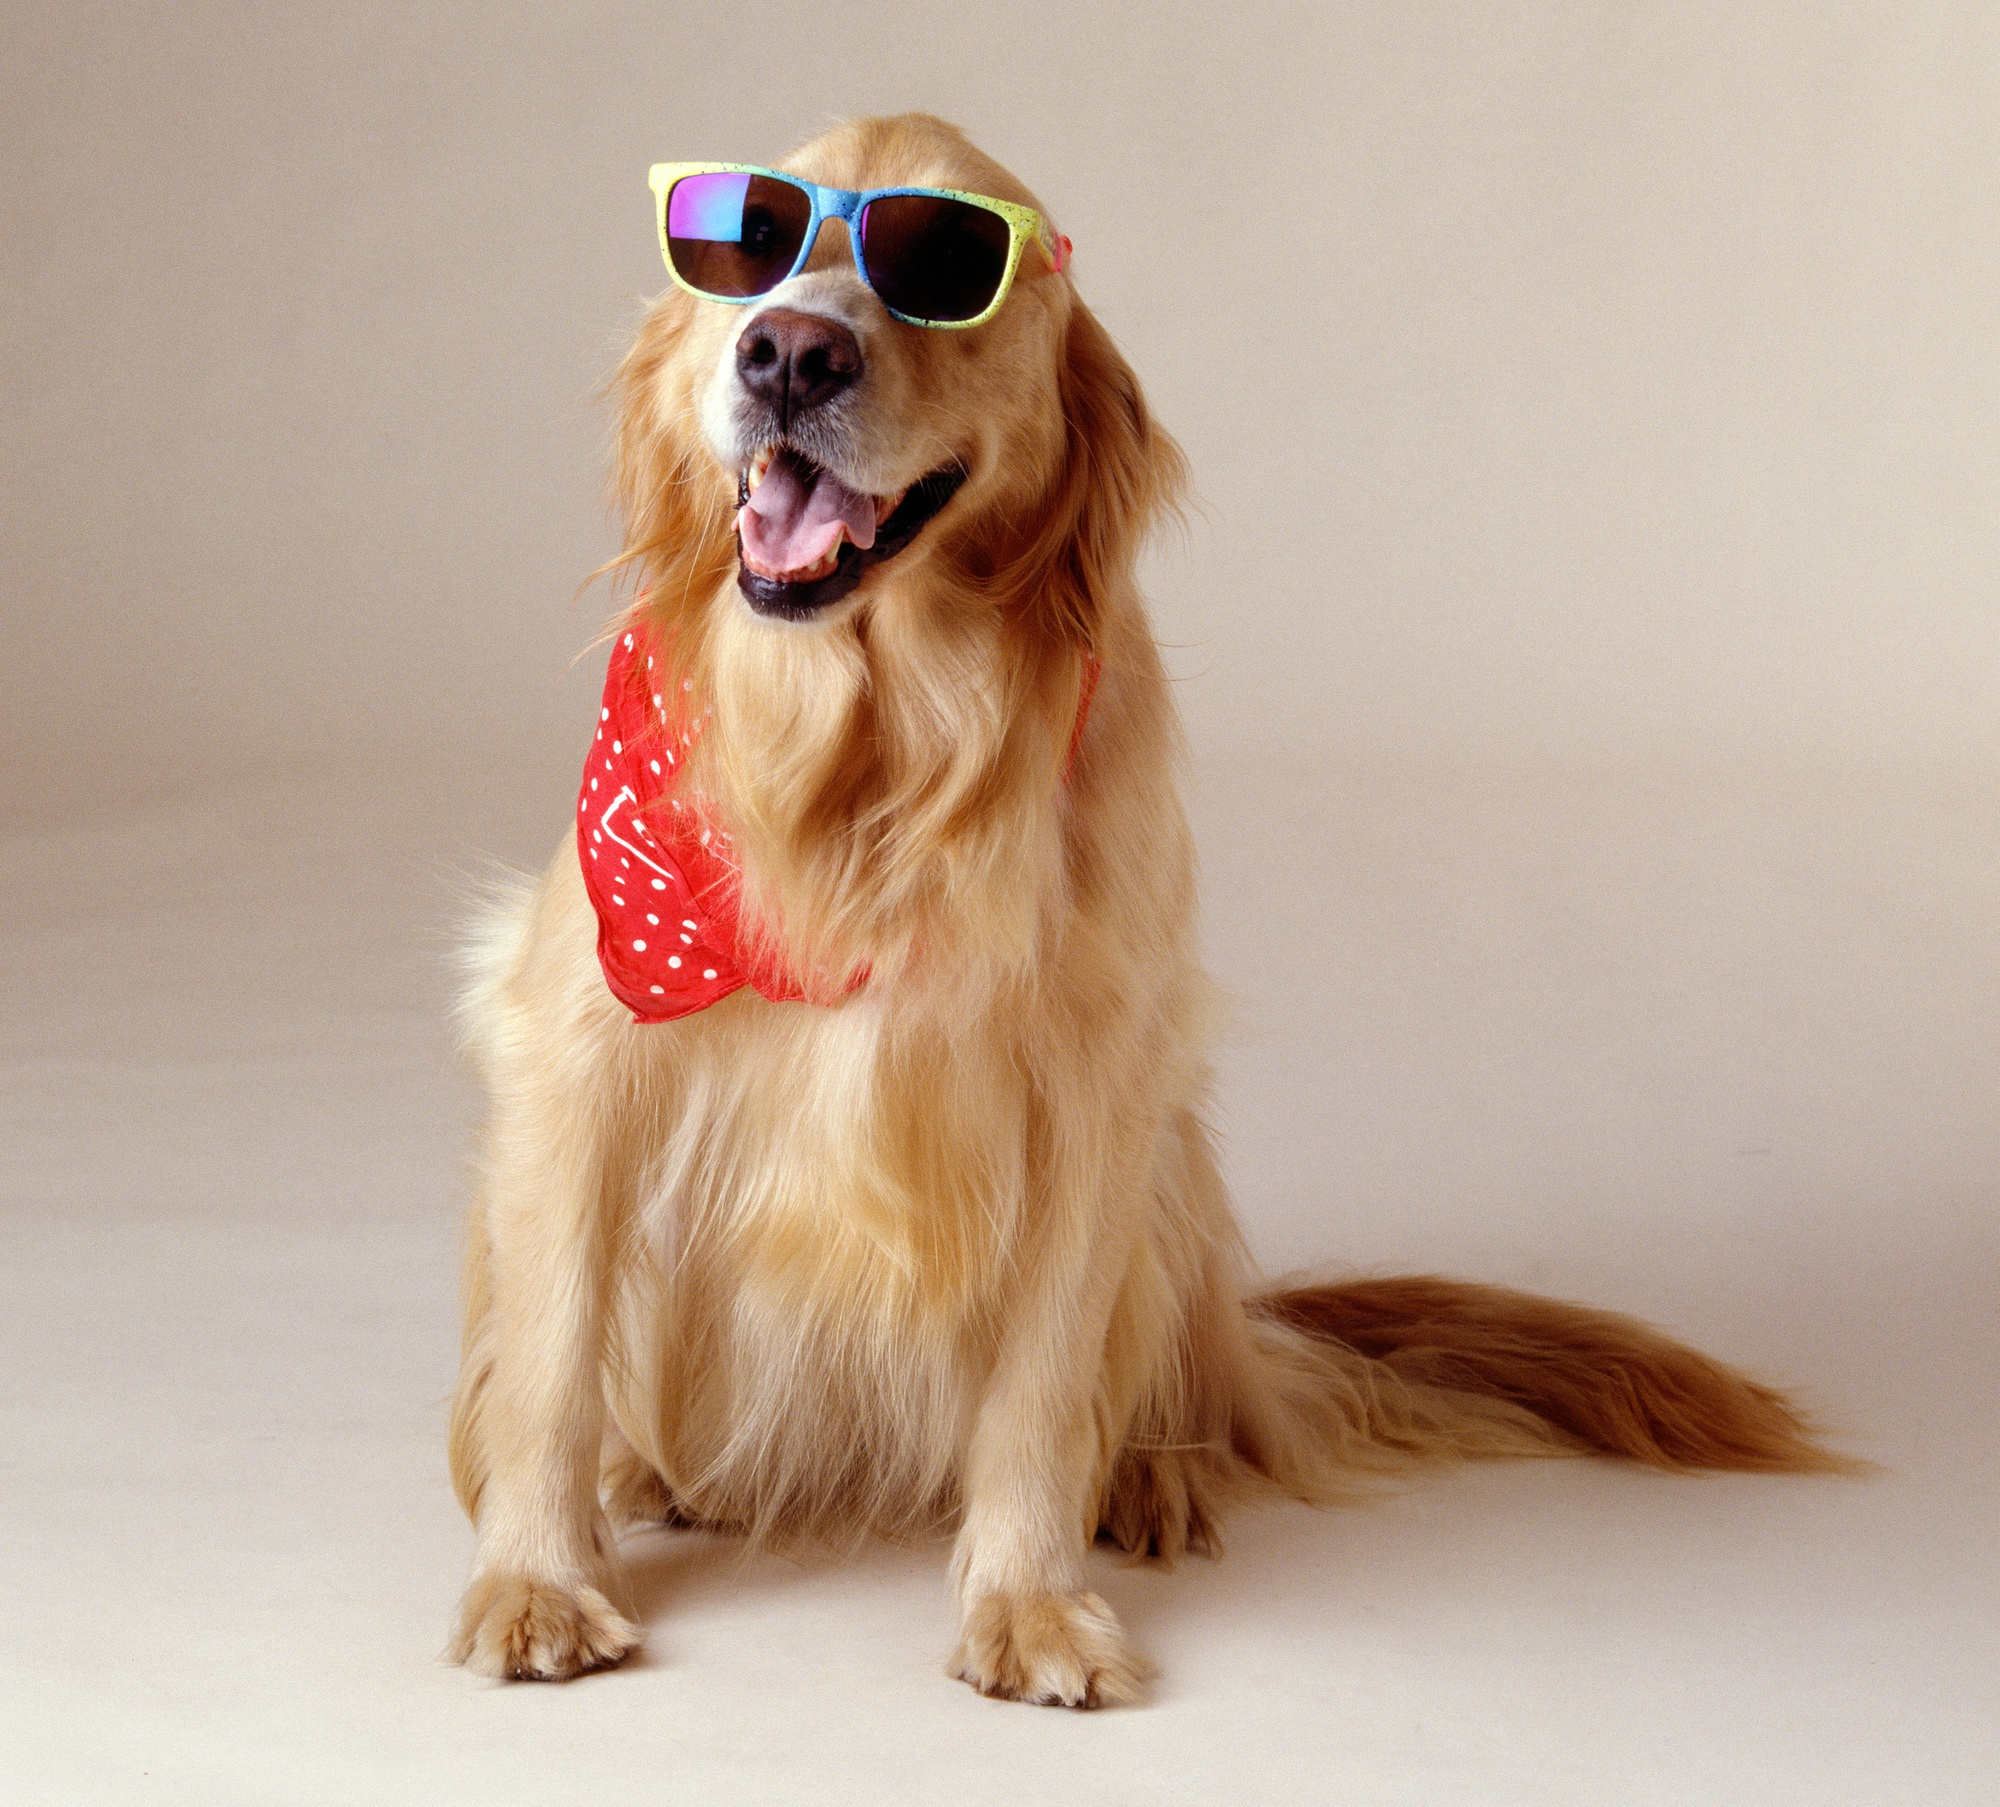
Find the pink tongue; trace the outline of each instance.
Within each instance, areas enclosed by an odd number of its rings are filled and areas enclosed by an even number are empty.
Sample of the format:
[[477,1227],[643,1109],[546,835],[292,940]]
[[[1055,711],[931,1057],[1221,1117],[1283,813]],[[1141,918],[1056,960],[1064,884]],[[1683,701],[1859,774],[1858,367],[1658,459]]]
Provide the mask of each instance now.
[[769,572],[783,573],[811,566],[839,542],[842,526],[860,549],[873,546],[877,514],[872,497],[849,489],[828,471],[812,471],[787,450],[776,455],[762,481],[739,512],[736,523],[745,553]]

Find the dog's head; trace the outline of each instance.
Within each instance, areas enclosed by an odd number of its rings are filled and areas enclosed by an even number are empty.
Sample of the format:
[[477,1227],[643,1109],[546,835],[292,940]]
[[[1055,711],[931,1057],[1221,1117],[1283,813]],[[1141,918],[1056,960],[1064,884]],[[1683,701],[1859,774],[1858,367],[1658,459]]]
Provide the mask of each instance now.
[[[980,326],[948,331],[899,321],[857,270],[847,224],[826,220],[800,272],[747,304],[712,301],[670,287],[653,308],[620,375],[619,493],[627,528],[626,564],[637,566],[659,606],[681,616],[725,606],[789,624],[823,624],[909,596],[981,593],[987,606],[1074,643],[1093,644],[1107,587],[1128,564],[1156,509],[1171,499],[1181,476],[1178,453],[1152,422],[1132,373],[1050,257],[1030,243],[1000,309]],[[846,124],[805,146],[778,167],[833,189],[947,188],[1040,207],[1021,184],[941,120],[914,115]],[[700,640],[698,621],[671,621],[680,644]]]
[[[797,273],[748,304],[709,300],[672,286],[652,308],[619,375],[618,484],[630,571],[682,707],[704,725],[675,771],[680,798],[728,825],[741,866],[747,917],[781,935],[794,971],[887,973],[920,945],[936,956],[950,940],[1024,960],[1060,865],[1051,801],[1074,729],[1086,662],[1151,658],[1131,565],[1154,514],[1174,501],[1183,471],[1178,448],[1153,424],[1134,376],[1052,258],[1025,251],[1002,305],[984,322],[951,331],[900,321],[858,272],[844,225],[826,223]],[[941,188],[1037,207],[1021,185],[942,121],[920,115],[847,124],[797,151],[783,168],[827,189]],[[977,930],[946,920],[968,897],[981,899]]]

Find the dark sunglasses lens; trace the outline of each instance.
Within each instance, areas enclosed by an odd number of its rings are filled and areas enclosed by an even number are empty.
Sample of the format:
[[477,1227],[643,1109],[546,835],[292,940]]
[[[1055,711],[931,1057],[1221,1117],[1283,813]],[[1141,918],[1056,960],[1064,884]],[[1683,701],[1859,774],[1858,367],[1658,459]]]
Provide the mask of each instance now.
[[1013,233],[1005,220],[990,210],[948,198],[921,196],[890,196],[873,201],[862,211],[861,240],[864,268],[879,297],[894,311],[917,319],[947,323],[974,319],[991,305],[1006,273]]
[[785,279],[797,258],[812,215],[807,193],[786,182],[742,173],[716,173],[683,177],[672,186],[667,201],[667,250],[674,272],[692,288],[720,297],[747,297],[765,293]]

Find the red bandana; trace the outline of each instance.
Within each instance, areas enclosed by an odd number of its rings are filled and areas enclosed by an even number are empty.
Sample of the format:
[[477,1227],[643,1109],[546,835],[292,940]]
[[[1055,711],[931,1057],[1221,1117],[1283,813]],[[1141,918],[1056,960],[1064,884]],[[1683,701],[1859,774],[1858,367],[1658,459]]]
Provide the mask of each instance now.
[[[665,793],[676,762],[685,755],[694,733],[678,701],[664,696],[668,670],[658,667],[643,626],[621,634],[610,657],[597,732],[587,759],[579,796],[578,848],[585,884],[599,920],[598,954],[608,987],[642,1024],[668,1021],[706,1008],[747,983],[770,1002],[805,1001],[807,992],[783,965],[761,963],[743,950],[738,908],[738,871],[728,835]],[[1086,654],[1078,713],[1068,752],[1073,761],[1100,673],[1099,660]],[[845,990],[866,982],[864,971]]]

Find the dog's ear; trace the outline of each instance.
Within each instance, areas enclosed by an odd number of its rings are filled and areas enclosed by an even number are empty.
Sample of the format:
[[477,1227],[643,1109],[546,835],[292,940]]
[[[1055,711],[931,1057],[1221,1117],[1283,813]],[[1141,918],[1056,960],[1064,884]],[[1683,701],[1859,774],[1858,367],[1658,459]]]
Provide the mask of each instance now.
[[711,596],[734,565],[728,484],[704,450],[696,427],[697,403],[678,351],[697,317],[694,299],[676,289],[668,292],[653,308],[609,386],[617,421],[614,448],[614,492],[624,531],[624,548],[604,573],[633,579],[648,592],[648,613],[673,641],[697,624],[679,619],[687,609]]
[[1066,436],[1064,464],[1048,519],[1053,537],[1045,542],[1051,555],[1040,601],[1049,627],[1069,642],[1089,649],[1100,645],[1102,615],[1114,587],[1126,579],[1143,542],[1162,514],[1178,512],[1186,482],[1186,462],[1179,446],[1152,418],[1135,374],[1100,323],[1080,301],[1072,300],[1058,381]]

